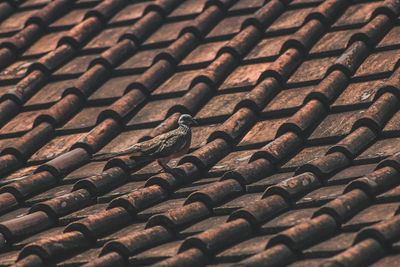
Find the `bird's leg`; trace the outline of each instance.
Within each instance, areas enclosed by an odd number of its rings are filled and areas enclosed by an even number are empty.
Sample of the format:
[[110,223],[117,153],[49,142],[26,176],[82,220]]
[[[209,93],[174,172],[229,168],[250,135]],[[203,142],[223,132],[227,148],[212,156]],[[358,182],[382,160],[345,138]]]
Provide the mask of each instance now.
[[169,162],[164,159],[158,159],[157,161],[159,165],[163,168],[164,171],[169,173],[173,175],[176,175],[175,171],[169,166],[167,165],[169,164],[166,164]]

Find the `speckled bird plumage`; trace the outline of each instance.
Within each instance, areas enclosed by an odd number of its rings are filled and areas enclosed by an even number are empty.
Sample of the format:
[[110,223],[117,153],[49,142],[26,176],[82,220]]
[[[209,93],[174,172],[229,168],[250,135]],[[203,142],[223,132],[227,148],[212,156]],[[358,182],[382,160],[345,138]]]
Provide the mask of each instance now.
[[170,172],[171,168],[166,164],[172,159],[183,155],[188,152],[191,142],[192,135],[190,125],[196,123],[191,116],[187,114],[182,114],[178,121],[179,127],[166,133],[157,136],[152,139],[135,144],[121,151],[94,155],[93,159],[97,160],[111,158],[113,157],[127,155],[134,159],[139,161],[144,160],[153,160],[157,159],[159,164],[163,167],[163,169]]

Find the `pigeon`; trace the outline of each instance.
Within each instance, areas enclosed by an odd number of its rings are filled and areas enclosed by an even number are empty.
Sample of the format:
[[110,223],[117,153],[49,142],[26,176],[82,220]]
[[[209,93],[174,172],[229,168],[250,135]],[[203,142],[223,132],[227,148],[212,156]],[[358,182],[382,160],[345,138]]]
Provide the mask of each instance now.
[[168,163],[171,159],[179,157],[187,153],[190,147],[192,134],[191,129],[191,125],[197,125],[197,122],[188,114],[182,114],[178,121],[178,128],[157,136],[151,139],[133,145],[121,151],[98,154],[93,155],[92,159],[96,160],[107,159],[119,156],[127,156],[137,161],[144,161],[157,160],[158,164],[167,172],[173,174],[174,172]]

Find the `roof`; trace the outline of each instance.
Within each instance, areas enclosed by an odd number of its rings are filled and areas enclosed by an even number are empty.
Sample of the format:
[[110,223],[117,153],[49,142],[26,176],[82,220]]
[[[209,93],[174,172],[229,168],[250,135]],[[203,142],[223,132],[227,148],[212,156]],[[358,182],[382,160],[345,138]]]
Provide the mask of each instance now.
[[[35,266],[120,266],[124,265],[193,266],[227,266],[237,263],[243,266],[397,266],[400,261],[400,122],[400,19],[400,4],[398,0],[292,0],[159,0],[153,1],[103,0],[8,0],[0,2],[0,265]],[[91,161],[92,154],[117,151],[175,128],[179,116],[184,113],[192,114],[199,123],[193,130],[193,139],[189,153],[169,163],[175,167],[175,175],[163,172],[156,162],[140,163],[123,156],[104,161]]]

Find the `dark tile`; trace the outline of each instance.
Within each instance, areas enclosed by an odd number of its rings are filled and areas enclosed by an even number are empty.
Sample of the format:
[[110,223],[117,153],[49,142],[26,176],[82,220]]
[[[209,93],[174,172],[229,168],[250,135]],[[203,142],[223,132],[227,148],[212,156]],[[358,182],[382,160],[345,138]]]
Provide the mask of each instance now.
[[377,90],[379,89],[379,86],[384,82],[381,80],[374,80],[370,81],[355,83],[351,83],[339,96],[332,105],[332,107],[346,106],[369,103],[373,100]]
[[372,54],[368,57],[365,60],[357,70],[353,77],[358,77],[374,75],[381,73],[388,72],[392,71],[397,61],[398,53],[399,55],[400,50],[391,50],[387,51],[382,51]]
[[377,159],[383,158],[394,154],[399,151],[400,151],[400,147],[399,138],[392,138],[388,139],[385,139],[376,141],[375,143],[368,148],[356,158],[356,160]]
[[224,94],[218,95],[212,98],[199,112],[196,116],[196,118],[206,118],[222,116],[230,116],[233,112],[236,105],[244,96],[247,92],[237,92],[239,93],[228,94]]
[[208,62],[212,61],[221,47],[226,44],[227,41],[218,41],[214,42],[209,42],[202,44],[199,45],[192,51],[180,62],[180,66],[186,65],[190,65]]
[[354,33],[358,31],[358,29],[355,29],[351,30],[345,30],[329,32],[322,37],[312,48],[310,51],[311,54],[316,53],[323,53],[337,51],[341,51],[345,49],[350,38]]
[[279,118],[277,119],[269,119],[257,122],[254,126],[243,138],[239,144],[240,145],[244,145],[257,144],[259,143],[264,144],[275,139],[276,133],[278,129],[287,119],[288,118]]
[[301,166],[306,163],[313,160],[321,157],[327,152],[330,147],[331,146],[314,146],[312,147],[307,147],[303,149],[292,158],[285,164],[281,167],[286,168],[293,168]]
[[379,43],[377,46],[379,48],[391,46],[398,46],[400,43],[398,37],[400,34],[400,26],[395,26],[387,33]]
[[206,0],[188,0],[186,1],[185,1],[181,4],[169,14],[169,17],[176,17],[192,15],[193,16],[200,13],[203,10]]
[[137,19],[141,17],[146,6],[150,4],[152,2],[146,1],[145,2],[133,3],[128,5],[121,10],[110,20],[110,24],[117,23],[132,21]]
[[271,63],[259,63],[255,64],[243,65],[236,68],[225,80],[220,87],[220,89],[233,88],[248,86],[254,86],[263,71],[267,70]]
[[278,56],[280,51],[283,44],[289,37],[288,35],[283,35],[285,36],[280,36],[268,38],[266,38],[262,40],[248,53],[244,59],[245,60],[258,60],[275,56]]
[[353,111],[345,112],[329,114],[316,128],[311,134],[310,139],[324,139],[332,137],[341,137],[345,136],[349,134],[355,121],[362,116],[365,110],[357,110]]
[[269,102],[263,110],[263,112],[273,112],[278,114],[282,114],[282,110],[293,111],[297,109],[302,105],[305,98],[314,88],[313,86],[307,86],[305,87],[300,87],[284,90],[280,92]]
[[50,23],[50,27],[61,27],[59,26],[66,27],[72,27],[77,24],[83,20],[84,16],[90,9],[88,8],[83,8],[79,9],[74,9],[69,12],[55,21],[51,24]]
[[362,24],[368,21],[372,13],[381,3],[382,2],[373,2],[367,3],[369,2],[365,3],[361,3],[355,4],[346,9],[346,10],[343,15],[339,17],[339,18],[333,25],[333,27],[340,27],[357,24]]
[[324,57],[326,58],[316,59],[312,59],[304,62],[300,65],[296,71],[290,78],[287,83],[299,83],[306,82],[317,81],[323,78],[328,68],[333,64],[336,59],[336,57]]
[[302,9],[298,9],[288,10],[286,11],[281,15],[275,21],[271,26],[267,28],[267,32],[282,31],[283,31],[300,27],[303,22],[305,18],[310,12],[313,8],[306,8]]

